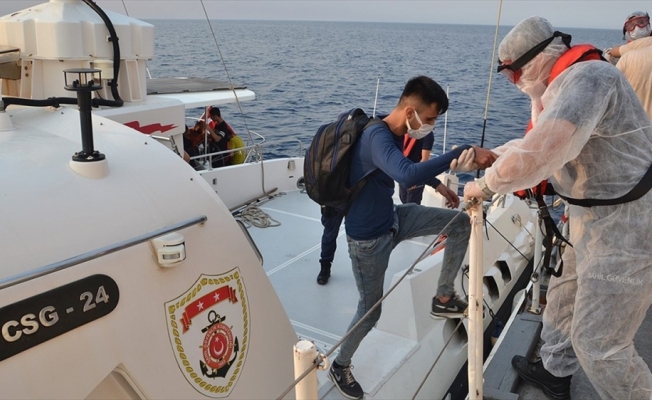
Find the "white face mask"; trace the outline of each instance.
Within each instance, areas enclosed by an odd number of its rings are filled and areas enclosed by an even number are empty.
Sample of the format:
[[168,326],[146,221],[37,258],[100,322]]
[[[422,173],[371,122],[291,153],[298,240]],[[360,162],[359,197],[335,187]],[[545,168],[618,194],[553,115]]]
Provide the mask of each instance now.
[[643,28],[637,27],[629,34],[629,35],[632,40],[640,39],[645,37],[649,37],[651,32],[650,27],[650,24]]
[[420,128],[416,129],[412,129],[410,125],[409,120],[406,119],[406,123],[407,129],[408,134],[411,138],[420,139],[426,136],[431,132],[432,132],[434,128],[434,123],[433,125],[425,124],[424,125],[415,109],[415,114],[417,121],[421,124]]
[[526,65],[523,69],[522,75],[516,85],[521,91],[529,96],[531,100],[531,119],[532,123],[536,123],[539,115],[543,109],[541,98],[546,90],[547,88],[546,81],[547,83],[547,75],[538,76],[534,65]]

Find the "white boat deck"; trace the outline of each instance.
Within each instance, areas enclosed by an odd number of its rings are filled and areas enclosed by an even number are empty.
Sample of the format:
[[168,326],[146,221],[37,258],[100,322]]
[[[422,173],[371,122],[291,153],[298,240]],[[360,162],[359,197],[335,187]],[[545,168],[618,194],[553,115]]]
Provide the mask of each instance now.
[[[299,338],[313,341],[322,353],[329,351],[344,335],[357,308],[358,291],[353,277],[343,224],[337,240],[337,249],[328,285],[320,285],[315,282],[320,268],[321,234],[323,230],[320,220],[320,207],[298,190],[275,196],[260,207],[270,217],[280,222],[279,226],[262,228],[251,226],[248,230],[263,256],[263,266],[286,310]],[[389,289],[394,274],[405,270],[436,236],[432,236],[401,242],[392,254],[385,282],[385,291]],[[383,359],[396,358],[390,365],[397,365],[418,343],[398,336],[389,337],[373,330],[371,335],[376,337],[365,341],[378,343],[378,339],[386,344],[379,349],[383,351]],[[384,374],[379,369],[375,371],[367,369],[370,364],[363,362],[366,370],[359,368],[354,371],[366,392],[372,392]],[[319,372],[321,395],[332,386],[326,377],[326,373]],[[362,347],[354,357],[354,361],[375,356],[370,354],[364,355]],[[333,390],[325,398],[340,398],[338,393]],[[394,356],[386,353],[393,348]]]

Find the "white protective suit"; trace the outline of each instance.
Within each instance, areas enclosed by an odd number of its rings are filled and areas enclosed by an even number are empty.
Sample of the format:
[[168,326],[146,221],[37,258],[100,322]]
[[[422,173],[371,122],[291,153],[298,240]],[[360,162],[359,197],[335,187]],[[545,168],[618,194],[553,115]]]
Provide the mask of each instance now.
[[[542,337],[545,342],[541,350],[544,367],[557,377],[569,376],[582,367],[603,399],[650,399],[652,394],[652,373],[633,347],[633,339],[652,301],[652,190],[636,201],[612,206],[597,206],[589,208],[570,206],[570,239],[575,251],[565,251],[563,276],[552,278],[548,289]],[[575,198],[613,199],[627,193],[643,176],[652,162],[652,130],[650,120],[625,77],[610,63],[602,61],[584,61],[567,68],[540,95],[540,82],[546,82],[553,64],[566,47],[557,38],[547,49],[524,66],[521,81],[516,84],[532,98],[534,127],[523,137],[494,150],[501,156],[485,173],[486,187],[499,194],[535,186],[547,177],[560,194]],[[552,36],[554,29],[544,18],[531,17],[518,24],[499,45],[500,60],[514,60],[538,43]]]

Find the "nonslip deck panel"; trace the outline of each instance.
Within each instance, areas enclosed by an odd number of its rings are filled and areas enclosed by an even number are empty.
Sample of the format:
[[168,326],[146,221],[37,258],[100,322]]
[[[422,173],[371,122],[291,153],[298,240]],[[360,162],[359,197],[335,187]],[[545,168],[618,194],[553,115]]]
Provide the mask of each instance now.
[[519,383],[519,379],[518,375],[512,366],[511,361],[514,355],[520,355],[529,357],[535,348],[539,338],[542,327],[541,315],[536,315],[524,313],[519,315],[514,320],[502,342],[500,350],[494,356],[486,370],[484,376],[485,382],[484,386],[486,391],[484,394],[484,399],[501,400],[512,399]]

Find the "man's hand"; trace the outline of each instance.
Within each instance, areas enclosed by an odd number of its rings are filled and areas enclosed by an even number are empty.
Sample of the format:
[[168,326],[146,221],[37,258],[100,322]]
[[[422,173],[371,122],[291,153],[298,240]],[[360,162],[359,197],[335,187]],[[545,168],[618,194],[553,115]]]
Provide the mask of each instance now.
[[483,191],[476,183],[475,181],[470,181],[465,184],[463,197],[465,202],[469,202],[471,198],[476,198],[482,201],[488,199],[490,196]]
[[459,206],[460,200],[457,194],[452,190],[442,183],[441,183],[436,187],[436,191],[446,199],[446,206],[454,209]]
[[482,148],[477,146],[472,146],[475,151],[475,156],[474,161],[479,167],[479,169],[485,169],[491,166],[496,160],[498,156],[490,150]]

